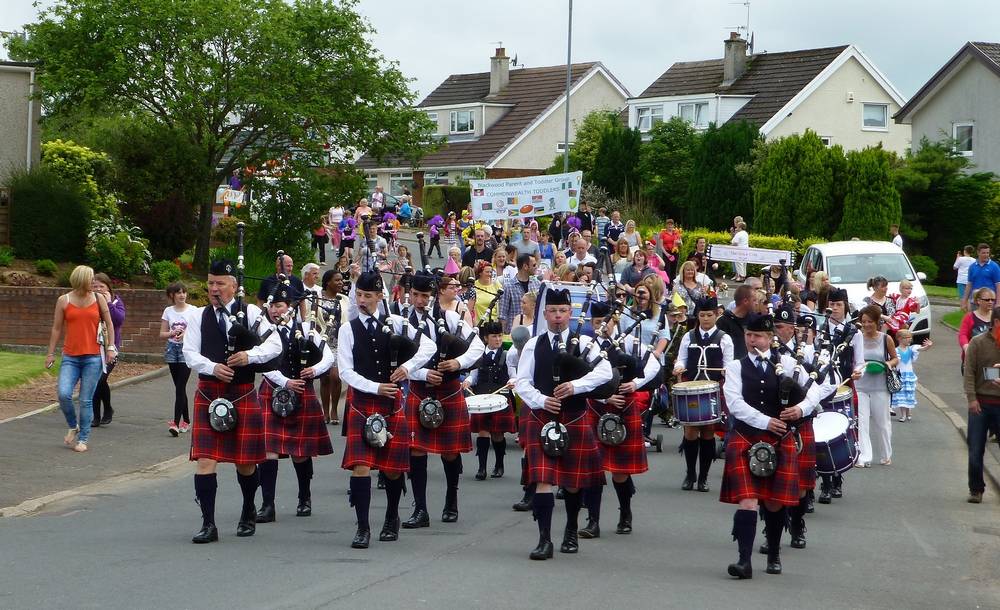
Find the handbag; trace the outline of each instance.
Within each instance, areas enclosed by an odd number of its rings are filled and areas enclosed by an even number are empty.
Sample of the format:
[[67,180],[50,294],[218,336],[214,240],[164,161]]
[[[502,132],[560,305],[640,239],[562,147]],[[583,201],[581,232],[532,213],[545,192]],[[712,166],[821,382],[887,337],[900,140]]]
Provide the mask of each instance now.
[[[885,381],[887,390],[890,394],[899,393],[902,389],[902,382],[901,377],[898,371],[887,366],[885,374]],[[886,363],[890,359],[888,351],[888,335],[885,335],[885,353]]]

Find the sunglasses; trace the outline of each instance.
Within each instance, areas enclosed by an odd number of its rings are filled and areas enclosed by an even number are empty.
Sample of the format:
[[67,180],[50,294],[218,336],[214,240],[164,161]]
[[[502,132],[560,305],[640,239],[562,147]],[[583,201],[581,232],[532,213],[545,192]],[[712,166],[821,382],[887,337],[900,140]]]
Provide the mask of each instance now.
[[997,300],[994,298],[980,298],[979,300],[983,302],[994,302]]

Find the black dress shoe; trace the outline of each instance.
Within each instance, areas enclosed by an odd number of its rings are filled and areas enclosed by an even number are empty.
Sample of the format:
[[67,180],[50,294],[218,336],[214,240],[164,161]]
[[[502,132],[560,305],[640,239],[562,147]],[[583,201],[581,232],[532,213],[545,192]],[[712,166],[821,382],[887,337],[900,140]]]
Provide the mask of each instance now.
[[96,418],[92,420],[91,428],[101,427],[101,423],[100,419]]
[[702,492],[709,492],[710,490],[709,485],[708,487],[707,482],[699,481],[697,484],[697,491]]
[[565,530],[564,534],[564,538],[560,548],[560,552],[570,554],[577,553],[579,549],[578,538],[577,532],[575,528]]
[[578,531],[579,538],[588,539],[600,538],[600,530],[599,523],[597,520],[589,519],[586,526]]
[[752,566],[749,559],[744,562],[742,561],[728,565],[728,574],[739,579],[752,579]]
[[477,472],[475,476],[475,480],[480,481],[484,481],[487,477],[487,473],[485,468],[480,468]]
[[213,524],[203,525],[200,531],[193,536],[192,542],[196,544],[203,544],[218,541],[218,532],[216,526]]
[[365,528],[363,529],[359,527],[351,543],[351,547],[357,549],[365,549],[369,547],[370,543],[371,533],[369,528]]
[[100,425],[104,426],[108,425],[112,423],[113,417],[113,413],[109,413],[109,414],[104,415],[100,422]]
[[392,519],[386,519],[379,536],[379,541],[384,542],[397,541],[400,524],[399,517]]
[[256,523],[268,523],[276,521],[276,515],[275,508],[273,504],[262,505],[256,514]]
[[767,541],[765,540],[759,547],[759,553],[762,554],[767,555],[769,552],[769,546]]
[[442,522],[447,523],[453,523],[458,521],[458,513],[457,508],[449,508],[444,509],[442,513]]
[[306,517],[311,516],[311,499],[302,499],[299,503],[296,510],[296,517]]
[[835,487],[831,489],[830,495],[834,498],[842,498],[843,495],[841,487]]
[[694,486],[694,479],[690,477],[686,477],[683,482],[681,489],[687,491],[693,490]]
[[773,558],[769,557],[767,562],[766,573],[771,574],[782,574],[782,569],[781,562],[779,557],[775,557]]
[[552,558],[554,549],[553,544],[549,538],[547,531],[545,534],[541,535],[537,546],[529,555],[530,559],[535,560],[543,560]]
[[818,498],[818,502],[821,504],[832,504],[831,496],[832,497],[830,490],[824,490],[822,489]]
[[632,533],[632,516],[631,511],[622,511],[616,530],[616,534],[626,535]]
[[531,499],[527,498],[528,499],[523,499],[512,505],[512,510],[519,512],[526,512],[532,510]]
[[246,519],[241,519],[238,524],[236,532],[236,537],[249,537],[255,535],[255,514],[252,512],[250,517]]
[[493,469],[490,475],[491,478],[502,478],[504,475],[504,469],[502,466],[498,466]]
[[815,510],[813,499],[811,495],[807,496],[805,511],[806,514],[814,514]]
[[414,529],[418,528],[429,527],[429,515],[426,510],[420,509],[414,511],[410,518],[405,521],[400,526],[405,529]]
[[798,549],[802,549],[806,547],[806,539],[803,532],[792,533],[790,547]]

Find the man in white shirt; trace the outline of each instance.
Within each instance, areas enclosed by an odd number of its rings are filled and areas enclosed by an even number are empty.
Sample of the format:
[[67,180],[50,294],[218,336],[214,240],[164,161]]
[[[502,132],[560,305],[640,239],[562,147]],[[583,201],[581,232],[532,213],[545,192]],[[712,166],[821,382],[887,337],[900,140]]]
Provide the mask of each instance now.
[[901,249],[903,248],[903,240],[899,232],[899,226],[896,224],[892,224],[890,227],[890,233],[892,237],[891,242],[895,245]]
[[573,255],[567,258],[567,264],[572,270],[576,270],[578,266],[590,263],[596,266],[596,258],[588,252],[589,244],[582,237],[577,237],[573,242],[572,249]]

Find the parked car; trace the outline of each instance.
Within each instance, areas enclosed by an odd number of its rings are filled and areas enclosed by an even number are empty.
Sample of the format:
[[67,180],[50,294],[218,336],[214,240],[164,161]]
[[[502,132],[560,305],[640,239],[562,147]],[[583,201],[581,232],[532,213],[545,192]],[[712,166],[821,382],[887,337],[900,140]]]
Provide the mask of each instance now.
[[863,298],[871,294],[866,285],[869,279],[876,276],[884,276],[888,281],[888,294],[899,294],[899,281],[908,280],[913,284],[912,297],[918,300],[922,309],[909,326],[914,333],[924,338],[930,334],[931,318],[931,306],[921,282],[927,276],[922,272],[916,272],[903,250],[890,242],[872,241],[840,241],[813,245],[805,253],[796,272],[797,278],[803,282],[810,271],[826,271],[833,286],[847,290],[852,309],[858,309],[864,306]]

